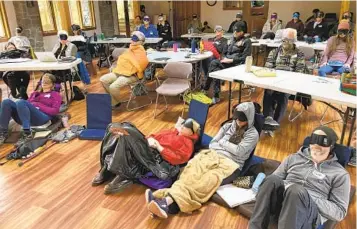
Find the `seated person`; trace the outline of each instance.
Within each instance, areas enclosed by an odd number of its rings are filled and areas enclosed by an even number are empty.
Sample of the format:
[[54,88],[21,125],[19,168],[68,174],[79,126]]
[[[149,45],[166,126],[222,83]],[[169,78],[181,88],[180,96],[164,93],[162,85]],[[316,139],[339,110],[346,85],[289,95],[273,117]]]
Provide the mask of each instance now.
[[346,216],[349,202],[350,182],[350,177],[348,172],[339,163],[334,151],[334,146],[337,140],[337,135],[333,130],[326,126],[322,126],[315,129],[311,136],[309,147],[302,147],[298,152],[287,157],[272,175],[268,176],[263,182],[260,187],[256,199],[255,207],[249,223],[249,229],[255,229],[268,228],[271,214],[278,220],[278,228],[299,228],[310,229],[317,228],[328,220],[341,221]]
[[278,14],[276,13],[272,13],[270,17],[271,18],[267,20],[262,30],[262,34],[261,39],[274,39],[275,37],[275,33],[279,30],[283,29],[282,22],[282,21],[278,19]]
[[158,31],[154,25],[152,24],[150,24],[150,17],[146,15],[143,19],[144,24],[140,26],[140,27],[139,31],[144,34],[145,38],[158,38],[159,36]]
[[[341,22],[343,20],[347,20],[349,24],[350,30],[349,29],[349,33],[352,37],[353,32],[354,34],[355,24],[352,20],[353,20],[352,13],[348,11],[344,12],[343,14]],[[331,37],[338,34],[338,28],[339,24],[340,23],[336,24],[335,25],[329,32],[329,37]]]
[[[129,185],[133,183],[133,181],[144,176],[149,172],[155,172],[146,167],[146,161],[150,161],[150,159],[143,155],[141,158],[137,158],[139,154],[153,154],[157,153],[163,160],[174,166],[186,163],[190,159],[194,149],[194,143],[198,140],[198,136],[200,127],[196,121],[192,119],[186,119],[178,129],[162,131],[156,134],[153,134],[147,137],[148,140],[140,141],[134,133],[126,134],[125,131],[119,133],[120,137],[131,138],[136,145],[134,148],[127,146],[128,142],[117,142],[116,144],[125,144],[125,150],[116,150],[121,147],[116,147],[115,151],[111,154],[102,154],[103,158],[101,160],[103,165],[99,173],[94,178],[92,182],[92,186],[97,186],[109,180],[115,176],[115,177],[104,189],[106,194],[113,194],[119,192]],[[135,167],[143,167],[142,169],[136,170],[138,172],[133,172]],[[160,170],[160,168],[155,168],[155,170]],[[125,160],[126,158],[130,158],[130,160]],[[146,152],[147,148],[150,152]]]
[[75,36],[69,37],[70,42],[76,46],[81,59],[84,61],[86,67],[88,63],[90,74],[93,75],[97,75],[92,59],[92,56],[90,52],[89,48],[87,44],[87,38],[84,32],[83,33],[79,25],[73,24],[71,27],[71,28],[74,35]]
[[207,21],[205,21],[203,25],[203,27],[201,31],[204,33],[212,33],[215,31],[209,26]]
[[[158,30],[159,37],[163,38],[163,40],[159,42],[160,47],[164,42],[167,42],[172,43],[170,42],[172,39],[172,35],[170,23],[166,20],[164,20],[164,15],[162,14],[160,14],[158,18],[157,30]],[[169,47],[173,45],[169,44],[168,44]]]
[[348,35],[349,31],[349,22],[343,21],[339,24],[338,31],[338,35],[329,38],[324,53],[319,70],[318,71],[319,76],[325,77],[327,73],[331,73],[335,71],[341,74],[347,69],[350,69],[352,64],[355,52],[355,43],[352,37]]
[[315,20],[316,17],[318,12],[320,12],[320,10],[318,9],[314,9],[312,12],[312,16],[309,17],[305,22],[305,26],[311,22]]
[[235,24],[239,21],[242,21],[245,25],[243,31],[244,29],[244,33],[247,33],[247,25],[246,21],[243,20],[243,15],[241,13],[237,13],[236,15],[236,19],[231,23],[227,32],[229,33],[233,33],[233,29]]
[[323,19],[324,17],[324,12],[320,11],[316,14],[316,17],[314,21],[312,21],[305,26],[304,37],[304,39],[308,39],[306,38],[311,37],[315,39],[315,41],[324,41],[328,39],[328,29],[327,25],[324,21]]
[[29,39],[25,36],[22,35],[23,29],[21,26],[17,26],[16,29],[16,35],[12,37],[8,40],[8,43],[12,43],[20,50],[27,52],[29,52],[29,50],[31,46]]
[[304,25],[302,21],[300,19],[300,13],[298,12],[294,12],[293,15],[293,19],[287,23],[286,27],[284,28],[291,28],[297,30],[297,36],[298,40],[303,40],[304,30]]
[[[25,100],[29,99],[28,98],[27,93],[28,84],[29,86],[30,77],[29,73],[25,71],[8,71],[3,73],[3,79],[5,83],[10,89],[11,94],[13,98],[21,98]],[[28,53],[25,51],[17,49],[17,48],[14,43],[9,42],[6,46],[5,49],[6,51],[0,53],[0,59],[14,59],[24,57],[26,57]]]
[[180,212],[189,213],[200,208],[203,203],[207,202],[216,191],[221,184],[225,184],[232,183],[239,175],[241,169],[258,142],[259,136],[257,131],[254,126],[255,106],[252,102],[245,102],[238,105],[233,116],[234,121],[223,125],[216,136],[212,139],[208,150],[202,150],[192,159],[188,163],[180,175],[178,180],[169,188],[158,190],[153,194],[149,189],[145,192],[148,210],[153,214],[161,218],[167,218],[169,213],[174,214]]
[[76,57],[77,53],[77,47],[68,40],[68,34],[66,31],[62,30],[58,32],[58,34],[59,42],[57,42],[52,50],[52,51],[57,59],[61,59],[63,57]]
[[205,59],[202,62],[202,67],[204,74],[204,75],[206,82],[201,87],[206,95],[213,79],[213,78],[208,77],[210,62],[214,59],[220,60],[221,58],[225,56],[228,50],[228,41],[224,36],[223,38],[224,32],[223,27],[218,25],[215,27],[215,31],[216,35],[213,41],[213,45],[217,52],[218,52],[218,56],[214,55],[213,57]]
[[[266,62],[264,67],[270,68],[274,68],[277,70],[282,70],[295,72],[299,72],[303,73],[305,70],[305,61],[304,54],[298,49],[294,43],[294,39],[296,36],[296,29],[285,29],[283,35],[283,42],[278,49],[271,50],[269,54]],[[289,94],[275,91],[267,89],[266,88],[264,92],[263,105],[263,112],[265,119],[265,125],[268,125],[277,127],[281,121],[284,116],[288,104]],[[269,130],[266,132],[271,136],[273,136],[273,131]]]
[[193,14],[192,17],[192,21],[189,22],[187,29],[193,33],[200,33],[202,30],[202,24],[200,20],[198,19],[197,14]]
[[9,99],[5,99],[1,104],[0,113],[0,145],[4,143],[4,142],[8,136],[8,126],[11,118],[13,118],[18,124],[22,125],[23,131],[22,135],[20,139],[16,145],[20,145],[27,140],[32,138],[31,128],[30,130],[31,125],[36,126],[44,125],[46,123],[59,113],[61,102],[61,97],[59,93],[53,90],[56,79],[54,75],[48,73],[43,76],[40,89],[32,93],[27,101],[20,99],[15,102]]
[[137,15],[134,20],[134,24],[132,28],[131,27],[131,32],[138,31],[139,31],[139,30],[142,25],[142,17],[139,15]]
[[[250,39],[244,36],[244,24],[241,20],[235,24],[233,36],[233,39],[228,47],[227,53],[223,59],[217,60],[213,60],[210,64],[209,68],[209,72],[212,72],[239,65],[245,63],[246,57],[251,55],[251,49],[252,45]],[[205,83],[204,90],[209,90],[212,80],[214,84],[214,91],[213,104],[217,104],[220,100],[219,96],[220,94],[220,90],[221,84],[219,79],[209,79],[209,76]]]
[[120,106],[120,88],[135,82],[140,79],[144,78],[144,71],[148,64],[148,59],[143,44],[145,41],[145,37],[143,33],[139,31],[135,31],[132,35],[131,42],[129,49],[119,56],[117,62],[117,66],[113,70],[113,72],[103,75],[100,79],[101,82],[106,91],[111,95],[112,99],[112,109],[116,108]]

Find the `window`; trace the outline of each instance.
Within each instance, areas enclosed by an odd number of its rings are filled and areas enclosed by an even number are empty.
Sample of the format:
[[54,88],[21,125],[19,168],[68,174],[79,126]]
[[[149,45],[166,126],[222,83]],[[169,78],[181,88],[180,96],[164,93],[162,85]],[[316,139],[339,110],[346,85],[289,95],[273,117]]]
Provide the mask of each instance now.
[[88,0],[83,0],[79,1],[75,0],[69,0],[68,2],[71,21],[72,24],[76,24],[80,25],[82,29],[91,29],[95,28],[95,24],[94,11],[93,2]]
[[0,3],[0,41],[6,41],[10,36],[9,28],[8,26],[7,17],[5,9],[4,3],[2,0]]
[[46,34],[50,35],[51,34],[55,34],[57,31],[56,24],[54,18],[54,14],[52,4],[53,3],[48,0],[44,0],[42,1],[38,1],[40,16],[42,28],[43,33]]

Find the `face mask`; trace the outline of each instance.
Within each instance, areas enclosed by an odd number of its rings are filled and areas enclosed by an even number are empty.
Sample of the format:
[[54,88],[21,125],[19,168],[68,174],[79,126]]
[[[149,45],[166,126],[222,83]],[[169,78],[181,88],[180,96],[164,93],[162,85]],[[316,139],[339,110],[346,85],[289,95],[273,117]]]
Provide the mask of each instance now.
[[287,40],[283,40],[283,44],[281,45],[283,45],[283,49],[285,50],[289,50],[293,49],[294,45],[293,41]]
[[343,19],[348,20],[350,19],[349,15],[345,15],[344,14]]
[[329,147],[333,144],[331,140],[325,135],[312,134],[310,140],[310,144],[313,145],[315,144],[323,147]]

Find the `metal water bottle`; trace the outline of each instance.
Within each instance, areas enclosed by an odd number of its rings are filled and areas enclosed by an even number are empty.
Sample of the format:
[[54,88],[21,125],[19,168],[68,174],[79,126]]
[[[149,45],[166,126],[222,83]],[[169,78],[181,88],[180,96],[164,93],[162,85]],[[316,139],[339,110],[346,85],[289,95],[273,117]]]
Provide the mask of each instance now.
[[192,39],[191,44],[191,53],[195,53],[196,47],[196,43],[195,39]]

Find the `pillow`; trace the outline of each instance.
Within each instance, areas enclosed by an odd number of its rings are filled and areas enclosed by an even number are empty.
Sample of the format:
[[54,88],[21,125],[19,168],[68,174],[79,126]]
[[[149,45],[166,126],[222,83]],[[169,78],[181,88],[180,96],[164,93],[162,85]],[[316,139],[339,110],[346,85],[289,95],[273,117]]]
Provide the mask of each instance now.
[[221,56],[220,55],[214,45],[213,42],[209,41],[203,41],[204,49],[208,51],[211,51],[212,52],[214,57],[219,60]]

